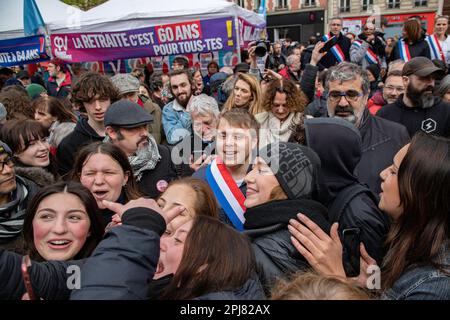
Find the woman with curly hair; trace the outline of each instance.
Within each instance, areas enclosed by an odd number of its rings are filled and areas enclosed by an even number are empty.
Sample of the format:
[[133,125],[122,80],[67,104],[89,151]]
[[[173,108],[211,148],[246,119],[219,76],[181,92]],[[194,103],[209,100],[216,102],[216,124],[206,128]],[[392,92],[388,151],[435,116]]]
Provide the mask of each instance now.
[[302,122],[304,109],[308,103],[308,99],[304,93],[298,89],[294,82],[283,78],[271,82],[265,93],[262,106],[265,111],[254,116],[260,124],[260,148],[270,143],[277,141],[287,142],[292,132],[290,128],[295,124]]
[[0,102],[5,106],[7,113],[6,121],[7,120],[17,119],[16,120],[34,119],[34,112],[31,107],[31,103],[30,99],[26,90],[17,86],[10,86],[2,89],[0,93]]

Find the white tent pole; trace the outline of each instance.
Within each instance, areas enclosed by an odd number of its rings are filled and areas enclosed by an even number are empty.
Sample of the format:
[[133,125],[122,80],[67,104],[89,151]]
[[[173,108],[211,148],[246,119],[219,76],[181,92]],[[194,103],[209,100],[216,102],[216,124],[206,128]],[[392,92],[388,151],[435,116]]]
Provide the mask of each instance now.
[[236,39],[237,44],[236,48],[237,48],[238,61],[242,63],[241,58],[240,36],[239,31],[239,20],[236,14],[234,17],[235,21]]

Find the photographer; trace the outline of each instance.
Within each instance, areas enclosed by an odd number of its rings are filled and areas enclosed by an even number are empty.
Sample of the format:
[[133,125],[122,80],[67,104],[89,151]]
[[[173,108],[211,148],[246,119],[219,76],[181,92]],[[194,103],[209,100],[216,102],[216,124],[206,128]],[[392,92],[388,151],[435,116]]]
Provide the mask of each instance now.
[[266,69],[270,69],[275,71],[278,72],[282,70],[285,67],[286,63],[286,58],[281,52],[281,43],[277,42],[273,44],[273,53],[268,56],[266,60],[265,67]]

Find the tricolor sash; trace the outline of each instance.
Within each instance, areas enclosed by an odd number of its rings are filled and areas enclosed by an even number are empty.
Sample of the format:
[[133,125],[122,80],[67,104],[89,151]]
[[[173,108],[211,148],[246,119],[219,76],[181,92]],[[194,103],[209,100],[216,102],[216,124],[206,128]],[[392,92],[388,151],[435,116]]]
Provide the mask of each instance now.
[[397,44],[400,56],[400,58],[405,62],[409,62],[407,61],[411,60],[411,56],[409,51],[409,47],[405,42],[403,39],[400,39]]
[[[331,53],[332,52],[336,59],[339,63],[345,61],[345,56],[339,44],[335,44],[331,49]],[[331,39],[329,35],[325,35],[324,34],[323,39],[325,42]]]
[[238,231],[244,231],[244,224],[245,220],[244,215],[246,208],[244,205],[245,197],[239,188],[226,167],[222,162],[220,158],[215,158],[206,169],[206,176],[207,180],[219,203],[230,220]]
[[446,62],[444,54],[439,41],[436,35],[432,34],[434,35],[429,35],[426,37],[426,41],[428,42],[430,48],[431,58],[432,59],[438,59],[443,61]]
[[[380,64],[380,62],[377,56],[372,50],[370,47],[369,47],[365,54],[365,57],[369,64]],[[352,44],[359,48],[362,46],[362,41],[358,40],[355,40]]]

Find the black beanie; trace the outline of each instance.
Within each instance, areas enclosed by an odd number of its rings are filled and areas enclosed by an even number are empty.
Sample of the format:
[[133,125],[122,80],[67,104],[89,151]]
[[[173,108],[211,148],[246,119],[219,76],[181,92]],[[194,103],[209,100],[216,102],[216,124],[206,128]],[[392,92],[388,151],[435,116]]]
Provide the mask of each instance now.
[[259,154],[270,167],[283,190],[289,199],[310,198],[317,189],[318,181],[318,175],[320,168],[320,160],[316,153],[310,148],[294,143],[279,142],[268,145],[259,151]]

